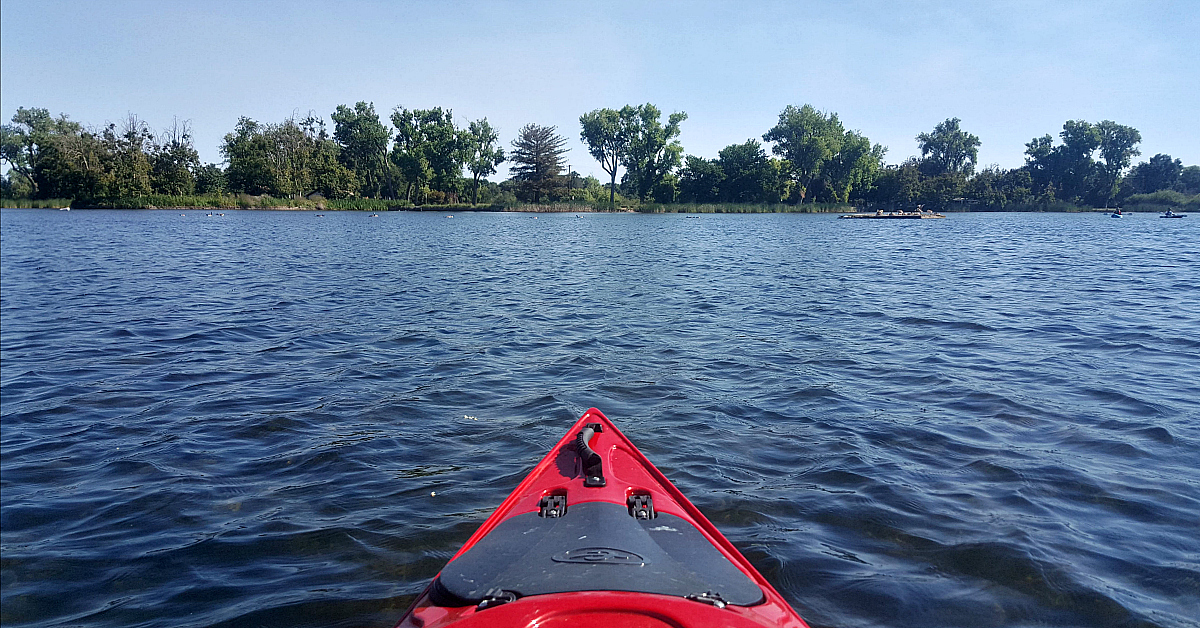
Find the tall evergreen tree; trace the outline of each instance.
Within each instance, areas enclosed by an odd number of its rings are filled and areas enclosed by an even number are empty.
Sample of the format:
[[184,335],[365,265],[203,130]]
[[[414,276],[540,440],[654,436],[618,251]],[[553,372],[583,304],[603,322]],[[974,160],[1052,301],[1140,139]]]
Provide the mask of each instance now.
[[510,160],[514,164],[511,170],[514,179],[525,196],[537,203],[541,201],[543,195],[552,193],[557,186],[563,163],[563,155],[569,150],[565,148],[566,139],[556,133],[556,126],[543,126],[532,123],[522,127],[512,145],[513,149]]

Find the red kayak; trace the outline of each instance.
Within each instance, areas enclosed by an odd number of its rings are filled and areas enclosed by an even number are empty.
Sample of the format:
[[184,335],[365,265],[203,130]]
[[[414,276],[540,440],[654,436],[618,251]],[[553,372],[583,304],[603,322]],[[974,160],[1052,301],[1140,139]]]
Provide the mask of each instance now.
[[397,628],[603,627],[616,628],[720,626],[733,628],[808,627],[765,579],[716,528],[598,409],[589,409],[471,537],[405,613]]

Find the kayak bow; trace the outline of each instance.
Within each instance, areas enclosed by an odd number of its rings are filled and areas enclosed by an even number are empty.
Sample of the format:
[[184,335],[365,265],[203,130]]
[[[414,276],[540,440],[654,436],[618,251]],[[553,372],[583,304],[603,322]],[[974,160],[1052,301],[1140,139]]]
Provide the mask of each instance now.
[[654,627],[728,626],[732,628],[771,627],[807,628],[806,624],[755,568],[718,530],[598,409],[589,409],[461,548],[407,611],[396,628],[483,627],[515,626],[546,628],[559,626]]

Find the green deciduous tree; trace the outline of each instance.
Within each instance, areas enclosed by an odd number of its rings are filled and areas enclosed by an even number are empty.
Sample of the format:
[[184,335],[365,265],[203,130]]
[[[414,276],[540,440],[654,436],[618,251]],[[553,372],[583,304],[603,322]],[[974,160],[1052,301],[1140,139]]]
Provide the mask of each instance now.
[[52,117],[47,109],[19,107],[8,125],[0,126],[0,159],[7,162],[12,171],[24,179],[31,189],[33,198],[44,198],[54,191],[44,189],[46,181],[37,175],[39,171],[47,170],[47,164],[42,163],[45,157],[61,159],[59,152],[64,136],[78,135],[82,132],[81,125],[72,121],[64,114],[56,118]]
[[610,205],[615,204],[615,187],[618,170],[625,162],[636,111],[633,107],[627,105],[619,111],[611,109],[597,109],[581,116],[581,138],[588,148],[590,154],[599,161],[603,170],[610,175]]
[[803,203],[805,199],[815,200],[819,196],[835,202],[846,202],[856,188],[866,194],[882,165],[882,158],[887,149],[879,145],[873,145],[859,131],[846,131],[836,113],[825,114],[806,104],[799,108],[789,105],[781,113],[777,124],[763,136],[764,140],[774,143],[773,152],[787,160],[783,171],[795,186],[796,202]]
[[392,159],[407,181],[406,198],[412,200],[413,191],[420,193],[426,187],[439,192],[442,199],[456,195],[463,164],[463,155],[458,131],[453,123],[452,111],[439,107],[423,110],[408,110],[397,106],[391,117],[393,125],[397,130]]
[[318,193],[327,198],[345,198],[360,192],[361,181],[352,169],[345,166],[340,156],[341,148],[327,133],[324,120],[311,113],[300,124],[305,140],[301,145],[301,164],[308,173],[301,189]]
[[1012,204],[1026,204],[1033,201],[1032,182],[1029,172],[1026,168],[1020,168],[1005,170],[996,166],[991,166],[981,170],[966,182],[963,195],[982,208],[995,210],[1004,209]]
[[231,191],[257,195],[266,194],[282,197],[300,197],[317,192],[328,198],[339,198],[351,195],[357,191],[358,182],[353,172],[338,160],[338,145],[328,137],[323,120],[311,114],[300,121],[290,118],[278,124],[261,124],[245,117],[240,119],[234,132],[226,135],[222,150],[229,162],[226,177]]
[[1186,194],[1200,194],[1200,166],[1193,165],[1185,167],[1181,170],[1177,190]]
[[766,154],[760,142],[750,139],[744,143],[731,145],[721,150],[716,164],[723,176],[723,180],[718,184],[719,200],[724,202],[749,203],[778,202],[778,168]]
[[[677,139],[680,133],[680,124],[688,118],[685,112],[672,113],[668,118],[666,126],[661,123],[661,112],[653,104],[647,104],[632,108],[628,118],[627,137],[622,163],[627,169],[622,183],[640,199],[650,198],[652,190],[662,181],[665,176],[679,166],[683,149]],[[622,113],[621,118],[625,118],[626,114]]]
[[473,176],[473,204],[479,204],[479,185],[480,179],[495,173],[497,166],[505,160],[505,154],[503,148],[498,144],[499,138],[497,130],[492,127],[486,118],[468,123],[468,129],[462,135],[462,141],[466,166]]
[[193,144],[190,123],[175,118],[170,126],[163,130],[152,147],[151,162],[151,179],[152,187],[156,193],[177,196],[192,195],[195,190],[195,173],[200,167],[199,156]]
[[1095,126],[1100,138],[1099,150],[1103,162],[1098,169],[1098,174],[1095,192],[1098,200],[1104,200],[1106,208],[1116,194],[1117,187],[1123,172],[1130,166],[1133,157],[1140,155],[1140,151],[1135,147],[1141,140],[1140,132],[1132,127],[1118,124],[1110,120],[1103,120]]
[[0,158],[7,164],[12,172],[25,180],[35,198],[38,192],[38,185],[33,176],[33,171],[44,141],[40,142],[38,135],[43,134],[50,120],[49,110],[39,108],[27,109],[20,107],[13,116],[12,123],[0,126]]
[[418,111],[396,107],[391,116],[392,124],[397,130],[390,158],[405,180],[405,200],[412,201],[414,191],[419,192],[421,186],[433,176],[427,155],[428,151],[421,127],[421,118]]
[[[1133,157],[1139,154],[1135,145],[1140,142],[1140,134],[1136,129],[1109,121],[1094,124],[1081,120],[1071,120],[1064,123],[1060,136],[1062,143],[1055,145],[1052,137],[1047,134],[1026,144],[1026,166],[1032,178],[1035,192],[1043,202],[1062,200],[1074,203],[1086,202],[1107,204],[1114,198],[1121,173],[1128,167]],[[1094,155],[1099,148],[1103,162],[1094,161]]]
[[228,185],[224,170],[219,166],[215,164],[209,163],[198,168],[195,174],[195,191],[199,194],[222,194],[228,191]]
[[569,150],[565,148],[566,139],[556,133],[556,127],[528,124],[519,131],[518,136],[512,143],[513,150],[510,157],[512,177],[518,184],[518,188],[524,197],[536,203],[541,201],[543,195],[550,194],[558,184],[558,179],[563,167],[563,155]]
[[1036,137],[1026,144],[1026,165],[1038,184],[1049,182],[1055,167],[1054,160],[1055,154],[1054,139],[1049,133],[1040,137]]
[[1181,160],[1172,158],[1168,154],[1155,154],[1148,162],[1142,162],[1135,166],[1125,179],[1125,184],[1129,189],[1129,193],[1150,193],[1161,190],[1177,189],[1183,168]]
[[277,173],[272,169],[268,156],[272,146],[266,135],[267,127],[247,117],[240,117],[233,131],[225,135],[221,150],[228,163],[226,175],[230,191],[259,195],[267,194],[281,187],[277,180]]
[[102,142],[100,133],[60,117],[61,125],[45,140],[45,147],[35,165],[34,171],[40,195],[47,198],[95,199],[106,196],[113,180],[112,170],[114,161],[108,147]]
[[153,135],[147,123],[131,113],[120,124],[110,123],[101,133],[101,140],[107,151],[109,161],[106,196],[114,198],[125,198],[143,196],[152,193],[151,176],[152,166],[150,154],[153,150]]
[[393,192],[390,188],[388,149],[391,138],[391,131],[380,119],[372,103],[360,101],[351,108],[345,105],[338,105],[331,117],[334,123],[333,138],[340,148],[338,155],[339,161],[354,173],[360,183],[360,191],[364,196],[377,198],[386,196]]
[[920,171],[918,160],[914,157],[898,165],[888,166],[881,169],[874,181],[871,190],[871,199],[876,202],[904,208],[919,204],[922,192],[922,175]]
[[[1080,202],[1086,190],[1086,185],[1094,173],[1095,165],[1092,156],[1100,141],[1099,134],[1091,124],[1084,121],[1067,121],[1060,135],[1064,143],[1055,146],[1052,136],[1047,134],[1026,144],[1026,163],[1040,196],[1047,200],[1066,200],[1072,202]],[[1048,189],[1053,191],[1053,199],[1046,193]]]
[[[834,202],[845,203],[850,200],[851,193],[855,190],[867,191],[882,165],[882,159],[887,149],[878,144],[872,145],[867,137],[856,131],[848,131],[844,134],[838,150],[826,163],[822,169],[821,178],[831,195]],[[961,179],[963,174],[954,175]]]
[[927,174],[934,175],[956,173],[969,176],[973,173],[981,140],[976,136],[962,130],[959,125],[961,121],[958,117],[947,119],[935,127],[932,133],[920,133],[916,138],[921,149],[924,169]]
[[763,136],[763,140],[774,143],[772,151],[790,163],[788,174],[795,182],[800,204],[810,195],[810,191],[826,163],[840,151],[844,135],[844,129],[836,113],[825,114],[806,104],[799,108],[789,105],[780,113],[778,123]]
[[1082,120],[1073,120],[1065,122],[1060,136],[1064,142],[1056,149],[1059,199],[1079,202],[1083,200],[1096,170],[1093,154],[1100,143],[1100,134],[1094,125]]
[[678,200],[679,192],[679,182],[678,178],[674,173],[668,172],[660,178],[658,182],[650,192],[650,197],[657,203],[667,204],[674,203]]
[[679,198],[680,202],[699,203],[709,203],[718,201],[725,175],[720,163],[716,160],[710,160],[695,156],[689,155],[684,160],[684,164],[679,176]]
[[19,177],[14,181],[13,175],[17,173],[10,171],[0,176],[0,198],[6,199],[23,198],[27,198],[33,190],[26,179]]

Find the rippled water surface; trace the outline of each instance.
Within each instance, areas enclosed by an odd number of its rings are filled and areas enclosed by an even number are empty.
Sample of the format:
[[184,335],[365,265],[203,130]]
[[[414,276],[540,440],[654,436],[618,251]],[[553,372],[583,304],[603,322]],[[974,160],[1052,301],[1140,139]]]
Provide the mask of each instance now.
[[1052,214],[958,214],[936,221],[839,221],[828,215],[558,215],[391,213],[229,212],[2,211],[0,533],[0,618],[5,626],[390,626],[467,537],[587,407],[598,406],[694,501],[812,624],[823,626],[1197,626],[1200,604],[1200,219]]

